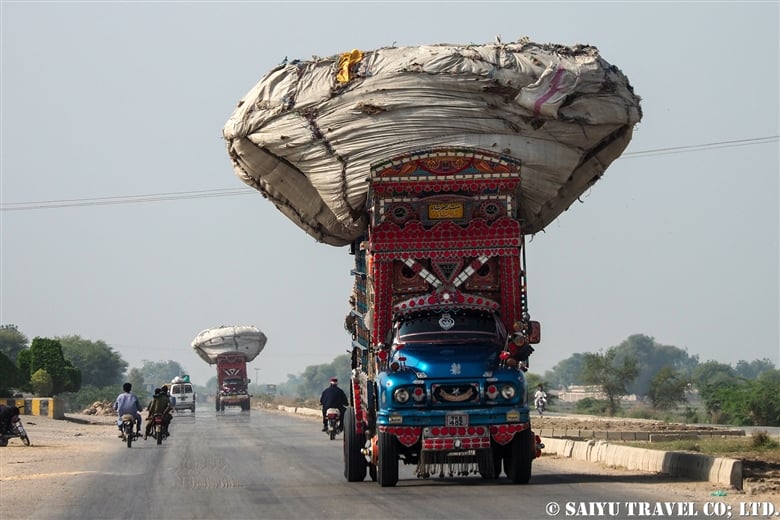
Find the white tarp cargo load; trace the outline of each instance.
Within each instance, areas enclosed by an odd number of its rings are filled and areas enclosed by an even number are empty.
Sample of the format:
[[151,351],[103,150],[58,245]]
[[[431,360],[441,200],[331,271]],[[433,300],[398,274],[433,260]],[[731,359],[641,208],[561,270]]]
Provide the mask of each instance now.
[[196,353],[205,361],[210,364],[215,364],[220,354],[237,352],[245,354],[247,363],[254,360],[264,348],[267,339],[264,333],[254,326],[222,326],[201,331],[192,342],[192,346]]
[[526,235],[541,231],[593,184],[630,143],[634,126],[641,120],[640,100],[621,71],[601,58],[596,47],[517,42],[480,45],[436,45],[348,52],[339,56],[287,62],[274,68],[242,99],[222,130],[236,175],[273,202],[280,211],[317,240],[340,247],[360,237],[365,229],[365,202],[371,165],[407,153],[439,147],[479,148],[521,162],[520,214]]

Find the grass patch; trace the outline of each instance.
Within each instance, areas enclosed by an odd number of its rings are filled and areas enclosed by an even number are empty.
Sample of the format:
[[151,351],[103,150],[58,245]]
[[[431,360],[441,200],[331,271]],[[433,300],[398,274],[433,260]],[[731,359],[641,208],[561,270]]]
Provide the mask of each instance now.
[[741,437],[708,438],[681,440],[674,440],[666,442],[627,442],[626,444],[631,446],[668,451],[685,451],[701,453],[713,456],[740,459],[748,458],[762,460],[769,462],[780,463],[780,442],[773,439],[765,432],[757,432],[752,435]]

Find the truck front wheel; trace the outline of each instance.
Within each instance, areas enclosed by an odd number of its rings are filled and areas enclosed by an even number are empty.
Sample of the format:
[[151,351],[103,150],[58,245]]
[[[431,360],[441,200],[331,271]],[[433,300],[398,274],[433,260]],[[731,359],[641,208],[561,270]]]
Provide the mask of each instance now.
[[365,480],[367,462],[361,451],[365,443],[364,435],[356,433],[356,424],[355,411],[353,407],[348,407],[345,411],[343,422],[344,437],[343,441],[344,457],[344,475],[348,482],[359,482]]
[[[501,460],[500,455],[498,455],[491,449],[478,450],[478,470],[481,476],[485,479],[496,479],[500,475],[501,467]],[[496,457],[498,462],[496,464]]]
[[394,435],[384,432],[379,432],[378,437],[378,448],[379,452],[378,457],[377,480],[381,487],[390,487],[395,486],[398,480],[398,458],[396,440]]
[[527,484],[531,478],[532,460],[533,460],[531,448],[532,437],[530,428],[516,433],[508,448],[508,452],[504,460],[504,467],[507,475],[514,484]]

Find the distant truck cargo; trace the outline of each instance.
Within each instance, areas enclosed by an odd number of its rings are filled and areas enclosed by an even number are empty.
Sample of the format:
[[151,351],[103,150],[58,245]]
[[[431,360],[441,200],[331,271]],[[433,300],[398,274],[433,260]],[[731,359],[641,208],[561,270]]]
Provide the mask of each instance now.
[[192,342],[192,347],[201,359],[212,365],[216,365],[218,387],[215,397],[215,411],[222,411],[230,407],[237,407],[244,411],[249,411],[251,407],[251,397],[248,390],[250,380],[247,376],[247,363],[255,359],[264,348],[267,341],[266,335],[255,326],[224,326],[202,330]]

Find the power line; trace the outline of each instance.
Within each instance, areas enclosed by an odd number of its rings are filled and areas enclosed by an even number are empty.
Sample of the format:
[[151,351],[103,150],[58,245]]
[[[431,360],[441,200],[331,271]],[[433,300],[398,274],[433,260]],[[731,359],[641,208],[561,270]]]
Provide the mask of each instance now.
[[[0,203],[0,211],[19,211],[107,205],[128,204],[217,197],[229,197],[243,195],[256,194],[257,190],[248,187],[244,188],[218,188],[206,190],[162,193],[135,195],[91,198],[36,201],[13,203]],[[737,140],[725,141],[675,147],[668,147],[641,151],[627,152],[618,157],[627,159],[706,151],[718,149],[767,144],[780,141],[780,135]]]
[[739,140],[717,142],[695,145],[691,145],[676,147],[670,147],[644,151],[628,152],[621,155],[621,158],[647,157],[651,156],[703,151],[714,149],[737,147],[762,144],[766,144],[780,140],[780,136],[770,136],[764,137]]
[[232,196],[240,195],[257,194],[255,190],[248,187],[243,189],[226,188],[198,191],[149,194],[126,196],[103,197],[84,199],[69,199],[12,203],[4,203],[0,205],[0,211],[14,211],[76,207],[142,203],[175,200]]

